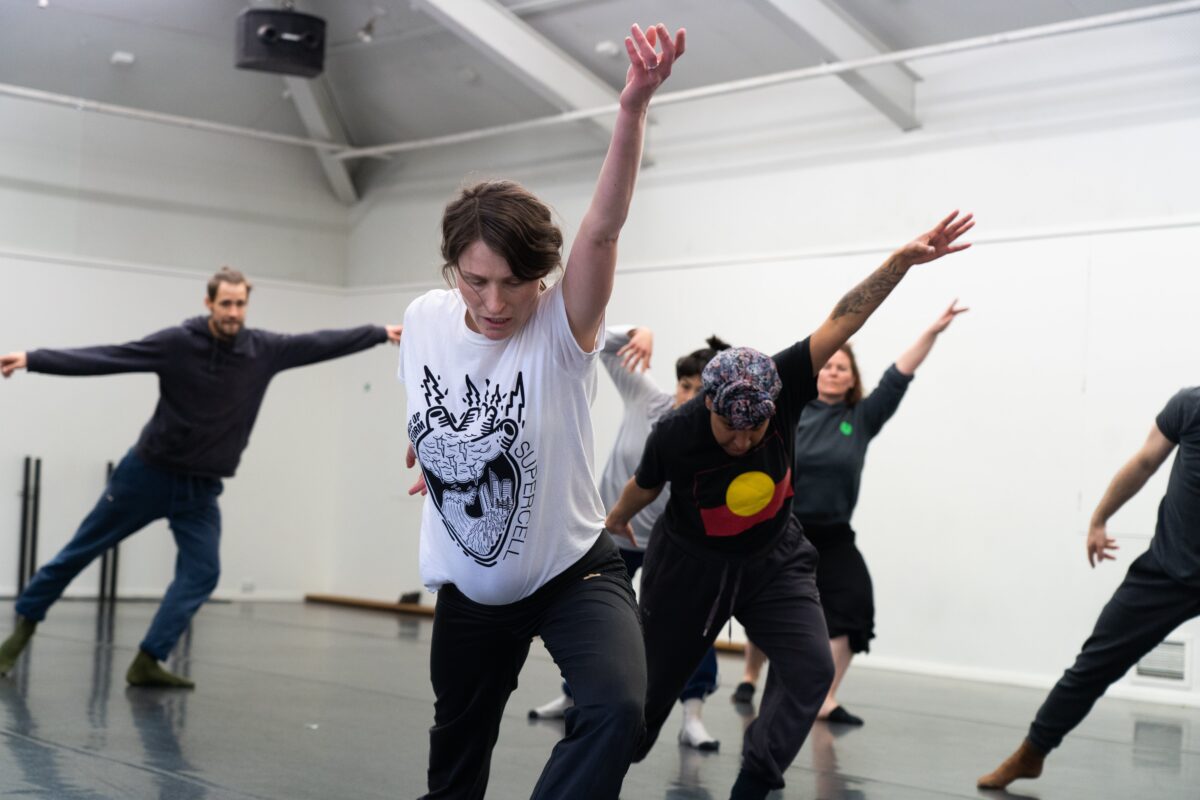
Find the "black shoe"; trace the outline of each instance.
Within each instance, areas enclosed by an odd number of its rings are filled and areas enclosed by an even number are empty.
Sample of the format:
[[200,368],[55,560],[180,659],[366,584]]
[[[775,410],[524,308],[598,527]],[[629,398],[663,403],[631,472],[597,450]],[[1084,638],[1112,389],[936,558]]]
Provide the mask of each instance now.
[[738,684],[731,698],[732,702],[737,703],[751,703],[756,690],[755,684],[745,681]]
[[844,707],[839,705],[832,710],[825,721],[831,723],[852,726],[863,726],[865,721],[861,718],[848,712]]

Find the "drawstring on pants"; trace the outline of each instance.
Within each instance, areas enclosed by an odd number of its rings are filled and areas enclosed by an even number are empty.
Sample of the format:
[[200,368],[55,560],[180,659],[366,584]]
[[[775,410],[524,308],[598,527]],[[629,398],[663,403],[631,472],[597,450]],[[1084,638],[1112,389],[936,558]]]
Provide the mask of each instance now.
[[[718,612],[722,596],[726,585],[729,569],[729,562],[724,562],[722,569],[718,592],[707,618],[701,635],[706,637]],[[742,577],[742,565],[738,564],[730,599],[729,606],[731,616],[735,605]]]

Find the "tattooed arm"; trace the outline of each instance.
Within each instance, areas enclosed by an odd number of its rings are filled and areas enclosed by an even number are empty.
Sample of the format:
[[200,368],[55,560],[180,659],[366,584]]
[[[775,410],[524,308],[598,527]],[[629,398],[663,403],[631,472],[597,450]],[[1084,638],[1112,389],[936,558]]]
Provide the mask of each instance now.
[[967,249],[970,244],[955,244],[956,240],[974,226],[973,215],[969,214],[959,219],[956,211],[946,217],[933,228],[891,254],[880,267],[843,297],[823,324],[810,336],[810,351],[814,373],[818,372],[829,358],[858,331],[871,315],[904,277],[912,266],[932,261],[945,255]]

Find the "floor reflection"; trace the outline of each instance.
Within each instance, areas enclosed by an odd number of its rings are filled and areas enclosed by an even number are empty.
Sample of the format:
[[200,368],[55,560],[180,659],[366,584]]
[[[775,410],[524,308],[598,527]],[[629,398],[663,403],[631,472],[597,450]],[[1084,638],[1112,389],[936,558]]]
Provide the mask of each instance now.
[[704,768],[707,760],[718,757],[716,752],[702,752],[690,747],[681,745],[677,747],[679,758],[679,768],[677,777],[672,781],[665,794],[665,800],[714,800],[714,796],[706,787],[704,776]]
[[197,772],[197,768],[188,760],[181,744],[181,738],[186,732],[188,702],[191,693],[177,690],[127,687],[124,693],[130,707],[132,719],[144,751],[146,764],[160,771],[156,776],[160,800],[202,800],[208,794],[206,785],[188,780],[190,774]]
[[1177,775],[1182,769],[1185,733],[1183,725],[1176,721],[1144,717],[1135,717],[1132,757],[1134,768],[1150,768],[1168,771]]
[[[5,679],[0,679],[0,703],[7,715],[6,734],[2,737],[26,785],[52,798],[69,797],[84,800],[102,800],[106,795],[99,794],[83,783],[73,780],[70,769],[64,764],[64,753],[57,747],[44,741],[36,715],[32,713],[27,701],[33,674],[36,669],[35,644],[31,643],[14,673]],[[10,790],[7,796],[32,792]]]
[[860,781],[845,776],[840,772],[835,744],[840,735],[850,732],[846,727],[817,720],[810,733],[809,739],[816,782],[817,800],[868,800],[868,796]]

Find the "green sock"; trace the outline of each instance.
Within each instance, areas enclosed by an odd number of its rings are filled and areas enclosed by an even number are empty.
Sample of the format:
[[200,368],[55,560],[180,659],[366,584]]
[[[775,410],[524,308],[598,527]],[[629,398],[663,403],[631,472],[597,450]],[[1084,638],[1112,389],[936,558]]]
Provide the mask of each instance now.
[[131,686],[193,689],[195,685],[191,680],[174,674],[165,669],[154,657],[140,650],[128,670],[126,676],[127,681]]
[[0,676],[6,675],[10,672],[35,631],[37,622],[18,615],[15,630],[0,646]]

